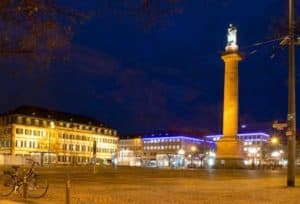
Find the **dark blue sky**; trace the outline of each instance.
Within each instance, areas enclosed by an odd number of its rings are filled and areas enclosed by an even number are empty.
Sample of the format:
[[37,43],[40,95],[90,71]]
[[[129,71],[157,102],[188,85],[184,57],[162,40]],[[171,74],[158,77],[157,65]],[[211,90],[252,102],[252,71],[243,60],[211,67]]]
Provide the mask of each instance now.
[[[279,42],[256,46],[252,45],[257,42],[263,42],[274,38],[272,31],[276,21],[286,16],[288,6],[279,0],[254,0],[249,2],[233,0],[222,1],[212,0],[187,0],[176,6],[183,12],[157,21],[154,27],[146,28],[145,23],[136,20],[129,16],[115,16],[111,14],[111,10],[102,10],[100,17],[95,17],[77,26],[71,48],[64,53],[69,58],[67,62],[56,61],[49,67],[41,65],[29,68],[13,68],[4,66],[1,72],[1,92],[0,111],[5,111],[24,104],[30,104],[75,113],[91,116],[106,122],[121,133],[131,133],[162,129],[204,129],[213,132],[220,132],[222,118],[223,82],[224,67],[220,55],[226,45],[226,29],[231,22],[238,27],[238,44],[246,58],[239,65],[240,77],[240,121],[250,126],[260,124],[270,123],[275,119],[285,119],[287,108],[287,49],[275,49]],[[297,58],[297,79],[299,82],[299,58]],[[92,6],[85,6],[90,10]]]

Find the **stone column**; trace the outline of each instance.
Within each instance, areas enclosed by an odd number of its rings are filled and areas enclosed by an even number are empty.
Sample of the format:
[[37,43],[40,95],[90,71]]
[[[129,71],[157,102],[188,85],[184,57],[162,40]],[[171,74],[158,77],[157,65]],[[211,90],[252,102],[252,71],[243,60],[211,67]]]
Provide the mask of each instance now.
[[230,53],[225,52],[222,56],[222,58],[225,64],[224,91],[223,117],[223,138],[229,138],[233,137],[235,139],[237,135],[238,131],[238,109],[239,105],[238,100],[238,62],[242,59],[240,53],[236,52]]
[[224,93],[223,116],[223,136],[217,143],[217,148],[216,161],[215,168],[244,168],[243,158],[243,154],[242,143],[239,141],[237,136],[238,132],[238,109],[239,105],[238,94],[238,63],[242,60],[242,56],[238,50],[237,39],[237,31],[236,27],[230,24],[228,28],[227,37],[227,44],[225,50],[226,51],[222,54],[222,58],[225,64],[224,79]]
[[217,143],[217,155],[216,168],[243,168],[243,158],[242,143],[238,140],[237,136],[238,132],[238,109],[239,105],[238,96],[238,62],[242,59],[241,54],[237,51],[227,51],[223,53],[222,58],[225,64],[224,90],[223,118],[223,136]]

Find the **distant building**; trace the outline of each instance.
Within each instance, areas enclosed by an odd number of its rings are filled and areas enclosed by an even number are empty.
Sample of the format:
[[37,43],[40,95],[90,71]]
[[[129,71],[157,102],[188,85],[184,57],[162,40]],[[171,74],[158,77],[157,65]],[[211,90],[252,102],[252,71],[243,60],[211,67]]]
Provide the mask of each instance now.
[[116,157],[117,155],[117,161],[118,165],[123,166],[141,166],[143,152],[142,145],[142,140],[141,136],[137,135],[133,135],[129,136],[121,137],[119,141],[118,151]]
[[[142,161],[143,165],[148,166],[158,166],[162,167],[173,166],[177,167],[180,166],[186,166],[193,163],[197,163],[199,166],[205,154],[215,148],[215,142],[206,139],[199,136],[173,132],[164,132],[162,133],[157,133],[147,134],[141,135],[137,137],[125,138],[120,138],[120,145],[118,153],[119,157],[118,161],[123,161],[124,165],[124,159],[133,161],[137,159]],[[126,157],[123,157],[125,153]]]
[[[298,139],[296,141],[296,166],[298,166],[299,168],[300,164],[300,139]],[[299,138],[299,132],[297,135],[298,137]]]
[[[248,165],[261,165],[267,156],[268,156],[270,148],[269,147],[270,139],[270,135],[262,132],[255,132],[253,133],[240,133],[238,134],[238,138],[243,144],[243,148],[245,159],[245,164]],[[213,141],[217,141],[222,137],[221,133],[216,135],[210,135],[204,136],[208,139]]]
[[92,161],[94,153],[96,154],[96,160],[110,161],[115,153],[117,149],[118,140],[117,131],[107,126],[103,123],[95,119],[79,115],[61,112],[33,106],[22,106],[0,115],[0,154],[11,155],[19,155],[31,157],[39,157],[43,163],[70,164],[86,164]]

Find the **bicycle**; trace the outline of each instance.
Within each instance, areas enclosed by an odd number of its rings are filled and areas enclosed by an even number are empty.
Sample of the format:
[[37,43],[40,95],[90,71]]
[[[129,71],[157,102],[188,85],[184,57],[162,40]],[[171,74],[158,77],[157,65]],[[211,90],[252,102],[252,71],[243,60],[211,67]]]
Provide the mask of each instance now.
[[49,185],[48,186],[48,181],[45,179],[40,178],[40,176],[35,172],[34,167],[40,163],[38,163],[31,159],[26,159],[32,162],[31,167],[23,176],[18,176],[18,172],[19,166],[12,166],[12,171],[10,170],[3,171],[3,181],[4,189],[2,193],[1,191],[1,196],[8,196],[14,192],[18,193],[18,194],[22,195],[22,194],[27,196],[30,198],[40,198],[46,195]]

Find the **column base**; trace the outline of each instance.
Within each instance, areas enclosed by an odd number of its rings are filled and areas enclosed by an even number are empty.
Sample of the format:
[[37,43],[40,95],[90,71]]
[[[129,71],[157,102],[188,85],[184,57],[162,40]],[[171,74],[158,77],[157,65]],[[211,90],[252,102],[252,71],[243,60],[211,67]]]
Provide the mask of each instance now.
[[244,163],[244,159],[242,158],[231,158],[225,157],[227,158],[217,158],[215,162],[214,168],[219,169],[244,169],[245,167]]
[[287,187],[295,187],[295,181],[293,180],[288,180],[287,183]]
[[224,137],[220,139],[217,143],[217,156],[215,164],[215,168],[236,169],[241,169],[245,168],[244,162],[243,145],[240,141],[236,139],[236,135],[231,137]]

